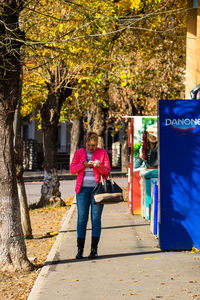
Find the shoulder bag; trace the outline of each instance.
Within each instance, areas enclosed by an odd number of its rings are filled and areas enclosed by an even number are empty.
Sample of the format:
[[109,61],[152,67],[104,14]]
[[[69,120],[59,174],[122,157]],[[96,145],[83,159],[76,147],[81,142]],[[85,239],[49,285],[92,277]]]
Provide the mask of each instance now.
[[94,201],[95,204],[110,204],[122,202],[124,201],[122,189],[114,182],[110,175],[109,174],[108,178],[103,180],[102,174],[101,176],[101,181],[97,183],[93,191]]

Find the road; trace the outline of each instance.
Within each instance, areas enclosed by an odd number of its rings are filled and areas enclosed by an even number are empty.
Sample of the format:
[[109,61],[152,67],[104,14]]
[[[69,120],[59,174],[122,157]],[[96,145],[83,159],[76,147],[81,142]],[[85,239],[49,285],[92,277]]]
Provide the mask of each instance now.
[[[26,182],[25,185],[27,196],[28,205],[35,203],[39,200],[40,195],[41,191],[41,187],[43,183],[44,182]],[[61,180],[60,183],[60,191],[63,199],[68,198],[66,197],[74,196],[75,194],[75,186],[76,180]],[[127,178],[123,177],[119,178],[114,178],[115,182],[121,186],[122,187],[126,187],[128,183],[127,182]]]

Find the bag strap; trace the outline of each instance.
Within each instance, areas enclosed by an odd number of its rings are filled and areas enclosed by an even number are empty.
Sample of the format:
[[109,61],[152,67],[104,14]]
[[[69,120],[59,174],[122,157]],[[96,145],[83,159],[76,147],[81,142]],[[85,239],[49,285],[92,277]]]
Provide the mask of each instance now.
[[[109,171],[107,178],[105,178],[111,181],[112,181],[113,185],[114,184],[114,180],[113,180],[110,172]],[[103,186],[104,184],[104,182],[102,174],[101,173],[101,177],[100,181],[102,184]]]

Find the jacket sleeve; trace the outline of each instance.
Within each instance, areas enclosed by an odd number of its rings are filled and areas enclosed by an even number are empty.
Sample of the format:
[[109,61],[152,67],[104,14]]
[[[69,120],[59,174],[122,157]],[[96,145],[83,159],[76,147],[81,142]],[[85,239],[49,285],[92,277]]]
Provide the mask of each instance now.
[[82,161],[81,163],[79,157],[79,153],[77,150],[74,155],[71,163],[70,168],[69,170],[71,174],[77,174],[84,170],[85,168]]
[[97,169],[104,177],[107,177],[111,170],[109,158],[107,153],[105,150],[104,154],[104,158],[103,161]]

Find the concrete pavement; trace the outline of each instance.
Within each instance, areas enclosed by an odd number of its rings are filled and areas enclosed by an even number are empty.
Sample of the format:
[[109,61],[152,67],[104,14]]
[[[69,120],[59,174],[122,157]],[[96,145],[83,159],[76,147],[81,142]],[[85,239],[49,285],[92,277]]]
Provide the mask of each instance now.
[[29,296],[28,300],[52,300],[56,299],[79,300],[118,300],[135,299],[139,300],[168,299],[181,300],[196,299],[200,299],[200,253],[180,252],[164,252],[160,251],[157,241],[150,232],[149,223],[140,216],[134,216],[127,213],[127,203],[123,203],[104,206],[104,210],[102,220],[102,233],[99,248],[99,258],[95,260],[88,260],[87,257],[90,251],[90,238],[91,232],[90,221],[88,224],[86,243],[83,260],[75,260],[76,250],[76,204],[74,203],[65,218],[59,235],[48,257],[44,267],[42,269]]

